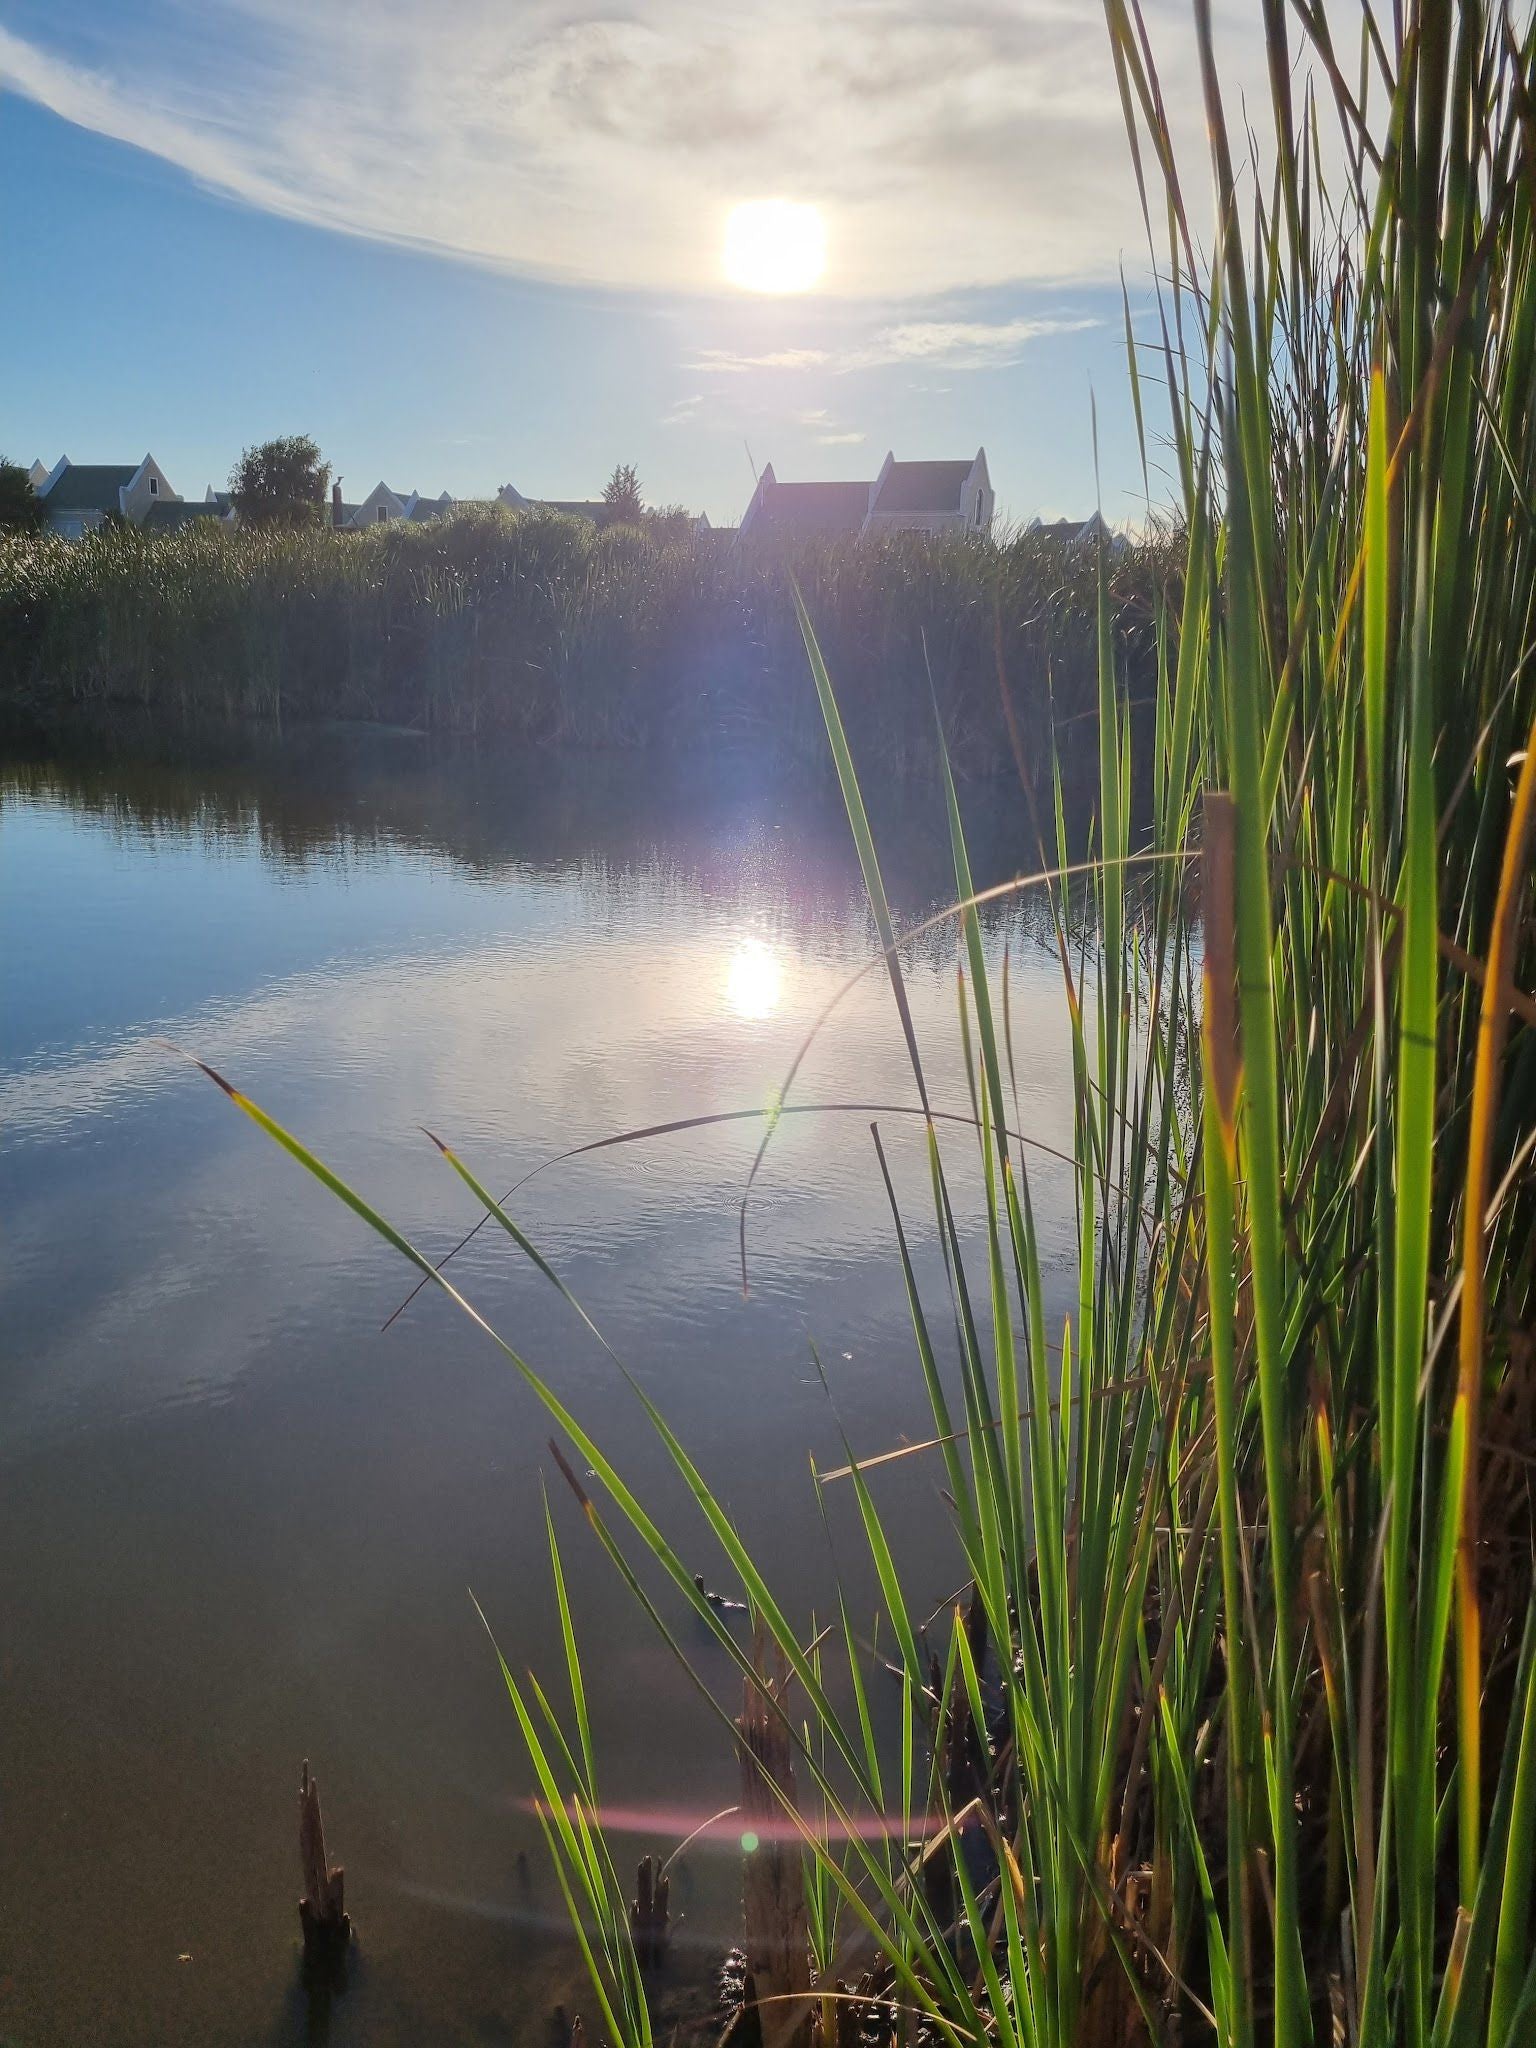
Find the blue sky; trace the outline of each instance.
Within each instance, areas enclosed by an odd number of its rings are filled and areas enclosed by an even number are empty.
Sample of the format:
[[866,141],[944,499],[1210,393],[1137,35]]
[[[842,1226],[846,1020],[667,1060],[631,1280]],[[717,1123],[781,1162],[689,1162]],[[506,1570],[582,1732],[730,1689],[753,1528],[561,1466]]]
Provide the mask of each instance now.
[[[649,497],[736,518],[752,489],[748,455],[786,475],[867,476],[885,455],[967,455],[984,442],[1005,516],[1085,512],[1094,500],[1091,405],[1097,399],[1103,503],[1114,518],[1135,517],[1145,503],[1125,387],[1119,265],[1125,260],[1139,301],[1143,248],[1097,1],[783,0],[771,11],[738,0],[636,0],[598,12],[573,0],[370,0],[8,0],[0,26],[0,180],[8,197],[4,258],[14,312],[0,336],[0,448],[16,459],[134,460],[151,448],[183,496],[223,481],[242,445],[280,432],[310,431],[359,498],[378,481],[467,497],[510,482],[529,495],[594,495],[617,460],[636,463]],[[734,291],[719,270],[724,223],[734,203],[772,195],[817,205],[826,219],[829,258],[821,289],[783,298]],[[1175,107],[1194,101],[1183,7],[1157,5]]]

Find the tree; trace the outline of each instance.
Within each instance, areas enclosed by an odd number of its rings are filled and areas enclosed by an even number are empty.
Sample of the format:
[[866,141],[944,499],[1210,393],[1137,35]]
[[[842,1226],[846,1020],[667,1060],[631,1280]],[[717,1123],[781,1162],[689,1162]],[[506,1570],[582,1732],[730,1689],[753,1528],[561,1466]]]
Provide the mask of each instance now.
[[622,523],[638,524],[645,515],[640,483],[634,465],[622,464],[616,466],[603,492],[603,511],[601,523],[605,525]]
[[45,522],[46,514],[44,506],[34,490],[27,469],[0,456],[0,528],[30,532],[37,532]]
[[230,491],[240,519],[255,525],[299,527],[322,523],[331,467],[321,459],[318,446],[308,434],[280,437],[245,450],[229,476]]

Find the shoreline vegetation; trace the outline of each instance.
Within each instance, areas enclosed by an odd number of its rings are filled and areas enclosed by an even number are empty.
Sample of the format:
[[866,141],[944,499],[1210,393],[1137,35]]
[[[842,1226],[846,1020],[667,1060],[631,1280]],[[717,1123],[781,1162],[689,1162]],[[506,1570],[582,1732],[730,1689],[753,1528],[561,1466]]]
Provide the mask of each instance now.
[[[200,522],[167,537],[121,528],[69,543],[52,536],[0,536],[0,637],[9,655],[0,713],[13,726],[98,721],[131,708],[174,722],[295,724],[336,717],[544,745],[624,748],[754,746],[783,761],[823,767],[826,740],[804,686],[804,655],[791,596],[791,570],[819,622],[850,727],[878,767],[897,774],[935,764],[932,700],[937,699],[952,760],[963,777],[992,771],[1012,758],[1000,675],[1018,727],[1045,759],[1052,728],[1095,717],[1098,619],[1094,549],[1030,531],[998,542],[908,535],[811,547],[784,558],[665,518],[602,528],[555,514],[495,509],[361,533],[233,529]],[[1114,562],[1110,602],[1119,658],[1150,700],[1159,615],[1178,602],[1179,544],[1162,534],[1128,545]]]

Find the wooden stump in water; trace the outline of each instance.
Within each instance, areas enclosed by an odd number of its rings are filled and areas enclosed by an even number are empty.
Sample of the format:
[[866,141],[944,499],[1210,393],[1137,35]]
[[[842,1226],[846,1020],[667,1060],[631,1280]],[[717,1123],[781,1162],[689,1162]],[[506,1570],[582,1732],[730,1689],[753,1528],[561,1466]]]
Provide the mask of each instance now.
[[742,2010],[756,2009],[764,2048],[805,2048],[811,2037],[813,2019],[808,1932],[803,1888],[801,1845],[786,1810],[797,1804],[792,1746],[781,1715],[788,1684],[787,1666],[759,1626],[753,1648],[754,1676],[744,1680],[743,1710],[737,1724],[742,1786],[740,1812],[745,1850],[743,1892],[744,1942],[750,1989]]
[[306,1759],[302,1765],[299,1798],[299,1847],[305,1891],[298,1905],[307,1963],[334,1965],[345,1955],[353,1928],[344,1907],[344,1872],[341,1866],[328,1865],[318,1787]]
[[764,2048],[762,2015],[756,1983],[751,1971],[747,1969],[740,1982],[740,2001],[734,2008],[718,2043],[718,2048]]
[[637,1960],[642,1969],[655,1967],[663,1961],[669,1937],[669,1879],[655,1859],[647,1853],[638,1866],[636,1895],[631,1907],[631,1926]]

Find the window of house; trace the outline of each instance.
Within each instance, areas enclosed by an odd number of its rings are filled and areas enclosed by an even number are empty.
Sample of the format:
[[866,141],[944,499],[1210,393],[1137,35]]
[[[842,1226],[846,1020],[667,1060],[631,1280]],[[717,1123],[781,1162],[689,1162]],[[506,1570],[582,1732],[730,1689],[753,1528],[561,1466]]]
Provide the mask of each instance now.
[[152,475],[149,479],[149,491],[151,496],[158,496],[158,478]]
[[376,518],[378,522],[386,522],[389,516],[388,507],[381,503],[376,509]]
[[978,492],[975,510],[975,524],[979,527],[983,524],[984,508],[984,495]]

